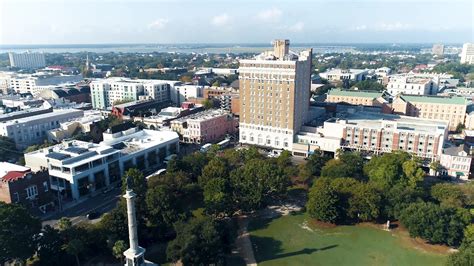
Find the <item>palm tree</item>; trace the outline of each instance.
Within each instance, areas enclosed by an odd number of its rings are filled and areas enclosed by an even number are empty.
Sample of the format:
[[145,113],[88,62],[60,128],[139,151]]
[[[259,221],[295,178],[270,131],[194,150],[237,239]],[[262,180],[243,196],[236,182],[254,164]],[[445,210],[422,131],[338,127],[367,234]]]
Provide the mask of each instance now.
[[63,246],[63,249],[69,254],[75,256],[77,266],[80,266],[79,255],[84,249],[84,244],[81,240],[77,239],[73,239]]

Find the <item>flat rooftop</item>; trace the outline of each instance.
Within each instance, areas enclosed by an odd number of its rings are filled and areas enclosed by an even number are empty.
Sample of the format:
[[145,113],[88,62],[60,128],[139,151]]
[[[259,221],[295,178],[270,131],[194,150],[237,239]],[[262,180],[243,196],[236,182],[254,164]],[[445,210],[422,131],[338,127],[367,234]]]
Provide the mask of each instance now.
[[336,89],[332,89],[328,91],[328,95],[335,96],[357,97],[370,98],[372,99],[377,98],[382,96],[384,94],[381,92],[368,91],[354,90],[350,90]]
[[12,124],[21,123],[27,123],[33,121],[54,117],[59,115],[68,114],[74,114],[82,115],[84,112],[82,110],[72,109],[60,109],[58,110],[54,110],[53,112],[42,114],[32,116],[3,122],[3,123],[8,125]]
[[384,124],[391,122],[395,124],[397,130],[414,131],[432,133],[442,130],[444,131],[448,126],[448,122],[435,120],[431,120],[405,116],[384,114],[368,112],[358,112],[353,114],[345,113],[339,113],[340,117],[328,119],[326,122],[335,123],[343,123],[345,120],[348,125],[354,125],[360,127],[378,129],[384,128]]
[[228,114],[230,114],[228,112],[221,110],[214,110],[210,109],[212,110],[207,110],[193,114],[179,118],[176,120],[175,121],[183,122],[186,121],[191,120],[200,121],[204,121],[213,118]]
[[171,140],[178,139],[178,134],[174,132],[170,131],[141,130],[125,135],[120,135],[112,139],[106,140],[98,144],[76,140],[63,142],[53,146],[28,153],[27,155],[36,158],[49,158],[57,161],[61,161],[61,164],[65,166],[72,167],[78,166],[116,153],[120,153],[125,155],[134,153],[160,144]]
[[409,102],[429,103],[440,104],[446,104],[463,105],[467,105],[468,102],[466,98],[461,96],[421,96],[415,95],[402,95],[401,98]]

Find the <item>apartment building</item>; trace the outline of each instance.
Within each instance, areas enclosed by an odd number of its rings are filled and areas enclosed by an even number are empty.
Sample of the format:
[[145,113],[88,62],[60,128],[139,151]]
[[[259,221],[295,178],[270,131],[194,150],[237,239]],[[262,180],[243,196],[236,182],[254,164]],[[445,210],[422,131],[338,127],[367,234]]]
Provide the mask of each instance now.
[[162,102],[170,101],[172,97],[171,90],[172,85],[167,81],[155,80],[146,80],[123,78],[117,78],[102,79],[96,79],[90,83],[92,103],[94,109],[110,109],[116,103],[122,101],[136,101],[142,98],[150,98]]
[[74,140],[25,154],[25,164],[33,170],[40,169],[48,169],[50,177],[51,189],[63,191],[65,200],[72,200],[79,199],[119,181],[125,172],[131,168],[136,168],[142,171],[155,169],[161,165],[165,157],[179,152],[179,139],[177,133],[170,131],[140,130],[132,128],[124,131],[104,133],[104,141],[98,144]]
[[373,70],[365,69],[338,69],[334,68],[319,74],[320,77],[325,79],[329,81],[343,81],[347,80],[354,81],[360,81],[365,80],[367,75],[369,75],[369,73],[373,72]]
[[28,52],[22,53],[18,53],[10,52],[9,54],[10,66],[14,68],[29,69],[33,69],[42,68],[46,66],[45,55],[42,53],[37,53],[26,51]]
[[241,60],[239,70],[240,92],[240,122],[239,126],[240,134],[239,139],[241,143],[258,145],[267,147],[291,150],[294,136],[306,121],[308,116],[310,94],[312,49],[296,53],[289,50],[289,40],[277,40],[273,43],[274,49],[261,54],[252,59]]
[[420,157],[429,159],[438,158],[442,153],[442,148],[448,132],[448,126],[447,122],[415,118],[406,116],[392,115],[368,112],[357,112],[355,113],[340,113],[337,118],[331,118],[324,122],[323,126],[319,128],[312,128],[313,131],[306,129],[297,135],[293,151],[296,155],[306,155],[317,149],[333,152],[339,148],[343,149],[365,151],[376,154],[401,150]]
[[400,94],[419,95],[436,95],[438,91],[438,87],[436,82],[431,78],[427,77],[418,77],[410,74],[408,75],[394,75],[389,77],[389,81],[387,85],[387,90],[390,94],[395,96]]
[[461,64],[474,64],[474,43],[465,43],[463,46],[461,54],[461,58],[460,60]]
[[449,130],[454,131],[458,124],[464,124],[466,120],[466,114],[468,103],[465,97],[457,96],[450,97],[432,96],[401,95],[400,95],[393,100],[392,107],[395,113],[415,117],[445,121],[449,123]]
[[186,143],[193,143],[200,144],[217,141],[223,139],[228,134],[232,134],[238,131],[237,130],[238,120],[229,113],[221,110],[213,110],[211,109],[171,121],[171,130],[179,133],[182,138],[181,140]]
[[52,129],[59,128],[60,124],[81,117],[85,114],[82,110],[68,109],[63,110],[55,110],[52,112],[6,121],[0,123],[0,135],[7,137],[15,141],[17,148],[22,149],[35,144],[39,144],[43,142],[47,139],[47,132]]

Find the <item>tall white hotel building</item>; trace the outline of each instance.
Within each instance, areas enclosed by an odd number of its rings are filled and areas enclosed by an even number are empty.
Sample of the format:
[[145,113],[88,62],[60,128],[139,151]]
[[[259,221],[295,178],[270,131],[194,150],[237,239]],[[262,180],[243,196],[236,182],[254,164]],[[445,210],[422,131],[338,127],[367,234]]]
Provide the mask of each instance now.
[[251,59],[240,60],[239,74],[240,86],[240,121],[239,126],[241,143],[279,149],[292,150],[294,135],[298,132],[308,116],[310,95],[312,49],[296,53],[289,50],[289,40],[275,40],[273,43],[274,47],[273,51],[267,51]]

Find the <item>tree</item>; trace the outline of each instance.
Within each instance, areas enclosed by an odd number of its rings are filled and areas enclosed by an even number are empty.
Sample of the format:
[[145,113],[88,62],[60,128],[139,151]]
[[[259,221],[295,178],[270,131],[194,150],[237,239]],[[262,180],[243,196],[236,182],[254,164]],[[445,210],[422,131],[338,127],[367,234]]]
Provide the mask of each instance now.
[[423,190],[416,188],[408,187],[402,184],[397,184],[385,191],[385,195],[384,214],[387,218],[392,219],[399,219],[400,212],[405,208],[412,203],[422,201],[425,195]]
[[460,133],[465,129],[465,125],[461,123],[460,123],[456,126],[455,133]]
[[128,248],[128,247],[125,241],[121,240],[119,240],[115,242],[113,247],[112,250],[112,254],[113,252],[114,257],[121,261],[123,261],[123,254]]
[[79,254],[85,249],[84,244],[82,240],[78,239],[71,239],[69,242],[63,245],[63,249],[69,254],[74,256],[77,264],[77,266],[80,266]]
[[352,217],[357,218],[363,221],[375,221],[381,216],[382,197],[379,191],[378,191],[370,184],[360,183],[354,187],[353,196],[349,200],[349,204],[350,208],[349,213],[352,213]]
[[225,215],[229,215],[232,214],[233,208],[232,201],[232,197],[230,185],[226,178],[215,178],[210,180],[204,185],[203,189],[204,201],[206,212],[214,215],[218,215],[222,213]]
[[365,175],[368,176],[369,180],[377,186],[383,189],[387,189],[391,187],[400,182],[406,185],[407,181],[403,169],[403,163],[410,160],[410,155],[405,152],[395,152],[393,153],[386,153],[381,156],[376,156],[372,157],[370,161],[363,167]]
[[462,208],[466,206],[467,199],[466,196],[461,189],[460,185],[444,183],[434,185],[431,189],[431,195],[435,200],[439,202],[441,206],[448,207],[458,208]]
[[123,176],[122,181],[122,190],[124,194],[127,188],[127,178],[131,177],[130,178],[131,182],[131,188],[136,195],[135,200],[136,212],[138,219],[139,223],[144,223],[144,217],[146,217],[146,203],[145,201],[147,189],[147,184],[146,179],[142,172],[134,168],[130,168],[132,169],[127,170]]
[[222,264],[224,252],[223,242],[221,238],[221,232],[218,231],[214,222],[211,218],[205,217],[201,218],[193,218],[186,222],[179,222],[175,224],[176,238],[170,242],[167,248],[167,258],[176,263],[179,259],[185,265],[197,265]]
[[313,186],[310,190],[308,197],[308,201],[306,205],[306,209],[311,217],[324,222],[335,223],[340,220],[341,215],[338,209],[339,207],[340,200],[337,194],[334,190],[329,179],[324,178],[320,178],[315,182]]
[[357,179],[362,179],[363,177],[362,169],[364,164],[363,159],[360,153],[354,152],[343,152],[339,154],[337,159],[332,159],[326,162],[324,166],[321,171],[321,176],[334,178],[341,177],[353,177]]
[[351,88],[351,89],[355,89],[356,88],[359,90],[363,90],[378,91],[380,92],[384,90],[385,89],[384,85],[383,85],[375,80],[364,80],[362,81],[356,82]]
[[432,170],[434,172],[435,176],[438,176],[439,172],[442,170],[442,166],[441,166],[440,162],[435,160],[436,161],[432,161],[429,166],[430,170]]
[[62,232],[66,231],[71,229],[73,225],[69,218],[65,217],[61,217],[57,223],[59,230]]
[[127,218],[126,213],[125,204],[122,200],[117,207],[110,212],[103,215],[99,223],[99,227],[104,231],[104,234],[108,236],[108,242],[114,243],[119,240],[126,240],[128,237],[128,229]]
[[167,230],[177,221],[178,221],[182,212],[179,207],[178,200],[173,192],[168,186],[164,185],[159,185],[148,190],[146,197],[146,204],[148,208],[148,220],[151,225],[156,228],[160,229]]
[[427,240],[431,243],[438,244],[446,244],[452,246],[458,246],[463,238],[463,231],[465,227],[470,221],[470,215],[466,215],[463,211],[451,208],[441,207],[432,203],[419,202],[417,203],[413,203],[401,211],[400,218],[401,223],[407,228],[411,237],[421,237]]
[[48,225],[46,225],[41,232],[41,236],[38,242],[38,254],[40,261],[40,265],[63,265],[64,261],[64,253],[62,249],[64,242],[61,236],[60,231]]
[[236,209],[241,209],[245,211],[251,211],[259,208],[264,204],[266,200],[284,195],[289,184],[289,178],[275,165],[266,160],[257,159],[253,159],[231,172],[230,177],[233,197],[233,201],[236,205]]
[[0,234],[0,264],[14,259],[24,261],[33,255],[36,249],[36,241],[41,229],[41,222],[36,218],[32,217],[24,207],[19,205],[0,202],[0,223],[1,227]]
[[228,178],[229,174],[229,168],[227,162],[223,159],[219,157],[216,157],[213,159],[203,168],[201,176],[199,178],[199,183],[203,188],[207,182],[213,179],[218,178]]
[[458,252],[453,253],[449,256],[446,264],[450,266],[467,265],[474,265],[474,224],[469,224],[464,231],[464,238]]
[[210,109],[214,107],[214,105],[212,101],[213,100],[207,99],[205,99],[202,104],[203,104],[204,108],[204,109],[208,110],[206,109]]
[[307,169],[308,169],[312,176],[317,176],[321,175],[321,170],[322,168],[329,159],[328,157],[323,155],[321,151],[315,151],[314,153],[309,156],[307,161],[305,165]]
[[419,163],[412,159],[413,160],[406,161],[402,164],[403,172],[407,179],[408,186],[413,187],[417,187],[419,183],[423,181],[425,174],[423,170],[419,167]]
[[3,136],[0,136],[0,161],[9,161],[13,159],[15,159],[22,155],[23,155],[23,153],[17,150],[15,142],[11,139]]
[[325,164],[321,171],[321,176],[324,177],[336,178],[341,177],[347,177],[351,176],[351,174],[346,167],[345,163],[340,160],[336,159],[331,159]]

